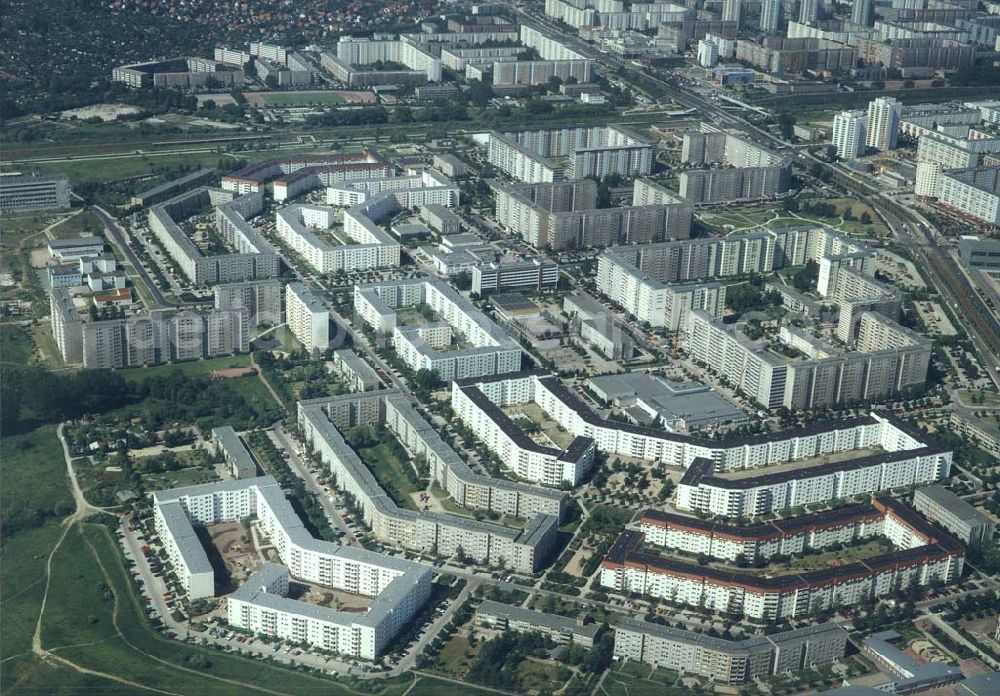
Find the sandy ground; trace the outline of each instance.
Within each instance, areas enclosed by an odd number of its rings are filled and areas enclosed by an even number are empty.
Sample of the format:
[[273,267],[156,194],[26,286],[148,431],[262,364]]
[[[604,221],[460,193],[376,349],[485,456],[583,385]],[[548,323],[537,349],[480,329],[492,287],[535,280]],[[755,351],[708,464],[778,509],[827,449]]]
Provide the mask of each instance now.
[[[374,93],[361,91],[342,91],[338,90],[330,92],[341,97],[348,103],[366,104],[375,103],[376,97]],[[249,105],[257,107],[267,107],[265,96],[267,92],[249,92],[243,95]],[[306,90],[302,91],[295,91],[283,92],[283,94],[307,94],[311,92],[328,92],[325,90]]]
[[302,592],[298,599],[309,603],[332,608],[340,611],[353,612],[366,612],[372,602],[372,598],[333,589],[296,582],[295,594]]
[[574,555],[567,564],[564,570],[567,574],[577,577],[583,577],[582,570],[587,560],[591,558],[593,554],[593,550],[583,545]]
[[256,374],[256,368],[252,367],[244,367],[242,368],[233,368],[213,370],[211,374],[212,377],[221,379],[236,378],[248,375]]
[[195,95],[199,106],[203,104],[207,101],[212,101],[219,107],[231,104],[235,105],[236,101],[234,97],[227,93],[211,93],[209,94],[201,94]]
[[244,528],[241,522],[228,522],[207,527],[213,543],[222,557],[233,581],[237,585],[242,584],[249,575],[261,566],[259,559],[253,548],[249,532]]
[[139,107],[121,104],[98,104],[61,112],[60,117],[64,119],[68,119],[74,116],[82,120],[97,117],[104,121],[111,121],[116,119],[120,115],[134,114],[140,111]]

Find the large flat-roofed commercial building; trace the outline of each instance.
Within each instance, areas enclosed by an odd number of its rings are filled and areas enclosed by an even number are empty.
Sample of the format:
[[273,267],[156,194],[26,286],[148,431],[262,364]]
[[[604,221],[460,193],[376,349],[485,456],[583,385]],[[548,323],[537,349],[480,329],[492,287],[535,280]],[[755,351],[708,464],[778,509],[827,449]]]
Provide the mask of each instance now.
[[550,247],[555,250],[653,242],[687,238],[690,234],[693,210],[688,202],[649,180],[637,179],[634,186],[631,206],[597,209],[597,187],[594,181],[588,179],[529,184],[508,184],[493,180],[488,182],[495,195],[495,216],[499,224],[517,234],[536,248]]
[[132,88],[146,88],[153,87],[170,89],[193,90],[218,87],[241,87],[244,83],[244,73],[242,69],[207,58],[195,57],[181,57],[165,60],[131,64],[114,67],[111,79]]
[[558,644],[572,644],[591,649],[602,625],[594,623],[588,623],[553,614],[544,613],[509,604],[502,603],[491,600],[484,600],[477,609],[476,614],[477,619],[481,624],[502,630],[525,632],[538,632],[548,637]]
[[[304,642],[330,651],[371,660],[381,655],[392,639],[416,615],[430,596],[432,572],[428,566],[354,547],[343,546],[313,538],[285,498],[276,480],[268,476],[155,492],[153,497],[155,526],[167,552],[168,558],[190,600],[215,596],[214,571],[193,527],[255,518],[263,534],[270,540],[284,567],[270,564],[248,578],[245,584],[228,598],[228,622],[236,628],[298,642]],[[373,598],[365,612],[342,612],[285,598],[289,575],[304,582]]]
[[932,521],[942,526],[954,534],[964,543],[970,545],[982,545],[992,538],[995,527],[991,519],[952,492],[942,486],[937,485],[918,489],[914,494],[913,504],[915,509]]
[[[444,557],[462,554],[479,564],[511,568],[528,574],[537,571],[549,557],[565,505],[565,493],[475,474],[424,420],[397,389],[316,399],[300,402],[298,408],[299,427],[322,461],[336,478],[338,488],[352,495],[362,512],[363,520],[378,541]],[[352,427],[363,427],[382,423],[412,455],[426,458],[432,479],[452,496],[456,503],[472,509],[482,509],[531,519],[523,529],[516,529],[452,514],[409,510],[398,507],[382,488],[375,477],[343,439],[342,433]]]
[[685,674],[692,674],[726,684],[744,684],[756,679],[786,672],[822,666],[844,657],[847,645],[847,632],[832,622],[761,636],[755,636],[735,641],[625,617],[615,628],[615,656],[654,665]]
[[[416,278],[354,286],[354,307],[359,318],[380,336],[392,336],[392,343],[400,358],[414,370],[427,369],[437,371],[440,379],[448,380],[518,371],[521,363],[521,347],[446,282],[431,278]],[[397,323],[397,310],[426,303],[440,317],[442,321],[413,325]],[[456,337],[462,337],[462,344],[453,343]]]
[[[655,147],[650,140],[621,125],[602,126],[569,126],[541,129],[524,129],[491,133],[489,137],[488,160],[493,164],[515,179],[531,183],[556,181],[563,178],[582,179],[591,176],[602,177],[614,174],[626,177],[647,175],[651,171]],[[568,161],[565,170],[550,158],[564,158]]]
[[[892,498],[880,497],[855,511],[858,519],[854,521],[872,535],[887,539],[894,548],[836,568],[794,572],[781,575],[762,575],[731,569],[707,566],[661,555],[643,546],[644,534],[634,531],[624,531],[612,546],[601,566],[600,585],[620,592],[637,592],[659,598],[668,597],[679,604],[698,606],[715,611],[771,620],[801,618],[830,607],[852,605],[891,595],[898,585],[924,587],[937,583],[950,583],[960,578],[964,567],[965,547],[927,522],[910,508]],[[816,539],[820,540],[819,549],[828,545],[821,535],[810,539],[805,548],[812,548]],[[692,527],[703,521],[695,518]],[[806,524],[810,516],[799,518]]]
[[587,388],[598,398],[620,410],[632,422],[638,425],[660,424],[667,430],[675,432],[699,428],[713,428],[718,426],[744,423],[749,420],[745,414],[708,386],[695,382],[677,382],[644,372],[633,372],[615,375],[606,375],[589,378],[586,383]]
[[0,175],[0,213],[66,209],[70,207],[70,197],[71,191],[68,177],[61,174],[36,176],[26,175]]
[[300,282],[293,282],[286,285],[286,315],[289,328],[292,333],[309,353],[326,350],[330,341],[330,314],[328,309],[313,293],[310,289]]
[[[263,212],[263,195],[258,192],[240,196],[231,191],[206,187],[200,187],[153,206],[148,210],[148,223],[151,231],[190,282],[196,285],[212,285],[220,283],[277,277],[280,266],[280,257],[263,237],[247,220]],[[216,232],[231,249],[231,253],[212,255],[205,254],[177,224],[190,216],[214,210]]]
[[53,258],[60,261],[78,261],[83,258],[99,256],[103,251],[106,243],[104,237],[98,236],[80,237],[55,239],[47,241],[47,249]]
[[559,269],[557,264],[546,259],[532,259],[505,260],[476,265],[471,269],[472,281],[471,291],[481,297],[491,293],[523,290],[537,292],[556,289],[559,279]]

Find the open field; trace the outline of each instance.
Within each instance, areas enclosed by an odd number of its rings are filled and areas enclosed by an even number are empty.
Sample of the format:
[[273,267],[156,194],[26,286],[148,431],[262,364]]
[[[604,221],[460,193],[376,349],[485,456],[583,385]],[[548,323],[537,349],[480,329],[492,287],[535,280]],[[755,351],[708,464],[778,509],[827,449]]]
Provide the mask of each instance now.
[[[322,694],[332,696],[356,696],[361,692],[379,696],[486,693],[464,684],[459,689],[432,677],[408,674],[357,690],[341,676],[340,682],[267,663],[167,639],[152,631],[144,619],[144,607],[126,571],[123,557],[106,525],[81,523],[70,525],[62,542],[63,527],[54,520],[32,528],[14,529],[6,526],[0,575],[4,620],[0,626],[0,651],[3,661],[0,689],[5,693],[25,693],[43,690],[55,694],[109,693],[232,694]],[[65,503],[57,518],[72,509],[60,447],[50,424],[20,436],[4,438],[4,465],[0,471],[5,495],[15,490],[19,500],[51,509],[56,503]],[[70,664],[43,661],[32,653],[31,644],[43,597],[47,597],[41,623],[41,646]],[[51,574],[46,595],[46,565],[51,554]],[[92,675],[81,673],[76,668],[92,670]],[[35,485],[39,479],[48,482],[46,486]]]
[[16,365],[26,365],[31,362],[35,349],[33,338],[29,331],[12,324],[0,325],[0,362]]
[[[215,370],[247,367],[250,363],[250,355],[236,355],[201,360],[197,360],[146,367],[140,367],[117,370],[127,381],[137,382],[147,377],[160,376],[178,371],[187,374],[208,374]],[[239,379],[234,379],[226,381],[235,384]]]

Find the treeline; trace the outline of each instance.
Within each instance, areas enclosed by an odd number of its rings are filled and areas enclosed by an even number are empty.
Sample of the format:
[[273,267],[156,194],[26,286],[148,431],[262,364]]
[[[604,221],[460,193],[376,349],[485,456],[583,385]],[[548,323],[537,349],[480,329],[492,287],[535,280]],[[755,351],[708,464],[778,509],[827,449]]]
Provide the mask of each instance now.
[[219,424],[231,424],[240,429],[268,425],[281,417],[277,407],[269,401],[251,403],[229,382],[200,375],[187,375],[179,370],[147,377],[137,382],[129,382],[120,373],[110,370],[83,370],[76,372],[53,373],[40,368],[9,366],[0,366],[0,381],[4,386],[4,397],[0,403],[0,433],[9,434],[16,431],[23,421],[40,422],[56,422],[104,412],[129,406],[135,406],[147,429],[156,430],[176,422],[194,423],[204,430]]

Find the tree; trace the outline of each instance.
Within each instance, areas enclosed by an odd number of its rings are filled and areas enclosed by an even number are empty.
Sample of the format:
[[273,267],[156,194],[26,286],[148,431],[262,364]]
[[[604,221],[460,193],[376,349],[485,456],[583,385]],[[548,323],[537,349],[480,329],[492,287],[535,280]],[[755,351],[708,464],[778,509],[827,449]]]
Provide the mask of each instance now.
[[796,123],[796,118],[791,114],[787,112],[783,112],[778,115],[777,120],[780,134],[783,139],[788,140],[794,135],[794,126]]
[[864,211],[860,216],[860,221],[862,224],[869,225],[873,223],[872,218],[868,211]]

